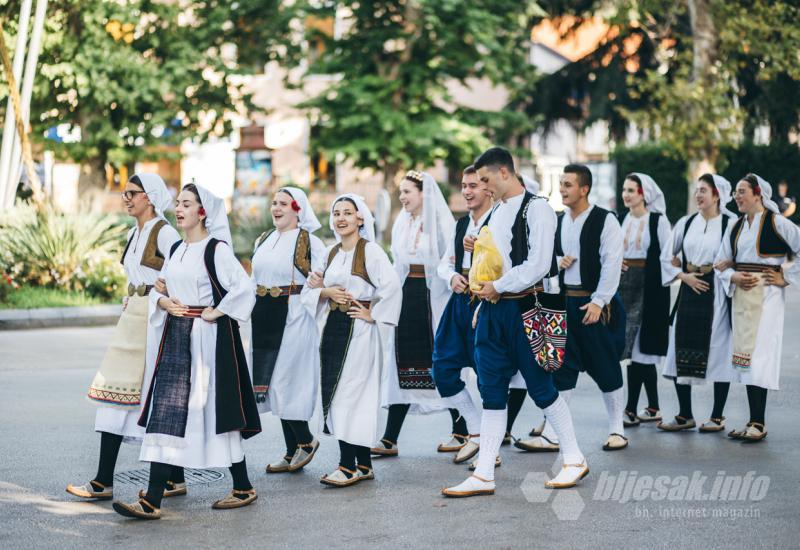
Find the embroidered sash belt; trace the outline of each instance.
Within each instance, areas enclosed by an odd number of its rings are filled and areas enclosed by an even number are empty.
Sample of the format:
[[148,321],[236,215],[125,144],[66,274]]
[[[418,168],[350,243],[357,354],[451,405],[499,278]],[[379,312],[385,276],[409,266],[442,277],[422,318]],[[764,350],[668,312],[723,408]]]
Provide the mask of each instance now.
[[630,267],[641,268],[645,268],[646,264],[646,260],[644,259],[624,259],[623,261],[626,266]]
[[735,271],[750,272],[758,272],[763,273],[771,271],[777,272],[781,272],[781,267],[778,265],[756,264],[752,263],[736,263],[734,267]]
[[687,263],[687,273],[697,273],[705,275],[713,271],[713,264],[696,265],[691,263]]
[[137,286],[132,283],[129,283],[127,291],[129,298],[135,294],[141,297],[148,295],[154,286],[152,285],[141,284]]
[[591,297],[591,292],[583,289],[580,285],[565,285],[565,295],[569,297]]
[[[329,304],[330,310],[332,311],[337,309],[342,312],[348,312],[352,306],[353,302],[348,302],[345,304],[339,304],[331,300],[330,299]],[[355,300],[365,307],[369,308],[372,302],[368,300]]]
[[420,264],[411,264],[409,267],[408,277],[413,278],[425,278],[425,272],[424,265]]
[[270,288],[261,285],[257,285],[256,293],[260,298],[268,295],[274,298],[292,295],[299,295],[303,289],[303,285],[276,286],[268,287]]
[[501,299],[521,299],[533,294],[537,292],[544,292],[544,286],[540,283],[526,289],[520,292],[515,293],[509,292],[505,292],[501,294]]

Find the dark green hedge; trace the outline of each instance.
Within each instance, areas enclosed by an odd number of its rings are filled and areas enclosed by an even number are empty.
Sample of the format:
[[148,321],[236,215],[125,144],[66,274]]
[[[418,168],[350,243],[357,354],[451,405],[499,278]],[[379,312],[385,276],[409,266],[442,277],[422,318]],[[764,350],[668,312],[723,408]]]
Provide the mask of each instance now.
[[[622,205],[621,190],[625,175],[631,172],[643,172],[651,175],[664,192],[666,199],[669,219],[673,224],[686,213],[688,187],[686,178],[688,162],[675,152],[658,143],[646,144],[628,148],[617,147],[611,155],[611,159],[617,163],[617,204]],[[746,174],[752,172],[756,173],[772,184],[775,194],[779,182],[784,179],[789,183],[789,195],[800,197],[800,149],[797,144],[781,143],[766,145],[755,145],[751,143],[744,143],[736,147],[722,148],[718,165],[722,169],[720,173],[730,181],[733,187]],[[793,218],[796,222],[800,222],[800,210]],[[735,204],[731,203],[731,210],[736,211]]]
[[[789,186],[789,196],[800,197],[800,149],[797,144],[781,143],[766,145],[755,145],[751,143],[745,143],[736,148],[724,148],[721,152],[722,160],[721,165],[725,166],[722,173],[734,186],[745,175],[752,172],[758,174],[773,186],[773,195],[777,194],[777,188],[780,181],[786,180]],[[792,218],[796,223],[800,222],[800,212],[796,212]]]
[[633,147],[618,147],[611,153],[611,160],[617,163],[617,203],[620,207],[620,213],[625,211],[621,196],[621,191],[625,175],[632,172],[641,172],[650,175],[664,192],[667,206],[667,216],[673,224],[686,213],[687,197],[687,162],[681,159],[679,155],[660,144],[645,144]]

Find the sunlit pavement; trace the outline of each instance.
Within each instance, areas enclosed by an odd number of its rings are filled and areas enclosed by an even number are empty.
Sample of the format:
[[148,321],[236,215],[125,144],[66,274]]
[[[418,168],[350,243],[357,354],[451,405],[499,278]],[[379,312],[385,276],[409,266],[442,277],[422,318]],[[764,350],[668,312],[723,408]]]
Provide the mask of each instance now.
[[[731,441],[723,434],[661,433],[651,424],[627,430],[631,447],[619,453],[601,451],[607,428],[602,398],[590,379],[582,377],[572,403],[578,436],[592,471],[578,489],[555,492],[542,489],[542,482],[551,475],[556,454],[527,454],[504,446],[495,496],[450,501],[439,496],[440,488],[461,481],[468,473],[466,467],[451,464],[451,454],[435,453],[437,443],[449,434],[449,414],[409,417],[400,439],[400,457],[375,461],[376,480],[340,490],[322,487],[318,479],[335,468],[339,451],[335,441],[324,435],[317,458],[299,474],[266,475],[263,467],[284,452],[278,421],[264,416],[265,432],[245,443],[250,477],[260,496],[255,505],[236,511],[212,511],[210,504],[229,490],[229,479],[190,486],[188,496],[165,500],[161,522],[134,522],[112,512],[109,503],[78,502],[63,490],[68,482],[86,482],[95,472],[99,438],[93,431],[94,407],[83,397],[112,331],[112,327],[0,332],[0,434],[0,548],[79,548],[119,546],[154,548],[290,547],[295,548],[344,547],[505,547],[732,547],[748,545],[783,547],[797,546],[797,493],[800,486],[800,452],[796,419],[800,410],[798,359],[800,355],[800,293],[790,291],[785,328],[781,392],[770,392],[767,410],[768,438],[758,445]],[[728,428],[741,428],[748,419],[744,386],[733,386],[726,410]],[[694,414],[699,423],[706,419],[711,409],[711,387],[694,389]],[[515,427],[515,436],[523,436],[542,416],[528,400]],[[663,378],[658,384],[665,418],[678,412],[672,384]],[[136,446],[123,445],[117,471],[141,469]],[[116,483],[116,497],[132,501],[140,485]]]

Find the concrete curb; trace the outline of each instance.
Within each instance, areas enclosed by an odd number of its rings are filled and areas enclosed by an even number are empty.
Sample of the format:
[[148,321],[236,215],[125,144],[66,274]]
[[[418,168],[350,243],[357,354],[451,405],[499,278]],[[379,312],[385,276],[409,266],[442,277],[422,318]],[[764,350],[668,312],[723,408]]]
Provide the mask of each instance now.
[[92,326],[115,325],[122,311],[122,305],[102,305],[100,306],[49,308],[0,310],[0,330],[17,330],[62,327]]

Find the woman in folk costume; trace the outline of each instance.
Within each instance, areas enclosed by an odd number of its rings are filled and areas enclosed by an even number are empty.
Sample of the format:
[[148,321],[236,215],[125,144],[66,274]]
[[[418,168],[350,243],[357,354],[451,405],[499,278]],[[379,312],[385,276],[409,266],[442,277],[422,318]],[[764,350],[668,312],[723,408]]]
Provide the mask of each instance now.
[[[373,454],[384,456],[396,456],[398,452],[398,439],[406,414],[427,414],[448,408],[436,390],[432,374],[433,339],[439,322],[452,290],[437,274],[437,268],[455,231],[455,221],[437,183],[429,174],[410,170],[400,184],[400,201],[404,207],[393,224],[391,249],[394,265],[403,286],[403,303],[399,323],[389,338],[386,367],[383,376],[381,405],[389,410],[385,431],[377,447],[372,449]],[[455,452],[463,446],[468,435],[465,421],[455,409],[451,409],[453,438],[438,448],[442,452]]]
[[[630,361],[627,367],[628,400],[624,414],[625,427],[637,426],[642,422],[659,421],[661,417],[658,400],[657,382],[658,378],[657,369],[667,352],[670,293],[669,288],[662,285],[660,256],[669,241],[671,229],[666,214],[666,206],[663,193],[651,177],[642,173],[632,173],[627,175],[623,183],[622,196],[625,205],[629,210],[621,221],[623,237],[623,265],[619,288],[619,293],[627,315],[625,348],[621,359]],[[642,384],[647,392],[648,407],[636,414]]]
[[800,283],[800,264],[795,262],[785,267],[781,266],[800,252],[800,229],[789,220],[780,215],[777,205],[771,200],[772,190],[770,184],[755,174],[747,174],[736,186],[735,198],[741,217],[729,226],[716,259],[720,278],[727,295],[731,297],[733,341],[732,366],[736,381],[746,385],[751,418],[744,430],[732,430],[728,435],[733,438],[749,441],[760,441],[766,436],[765,417],[767,390],[778,390],[781,358],[786,285]]
[[286,187],[277,191],[273,198],[271,212],[275,229],[262,235],[256,242],[252,260],[252,277],[256,285],[256,303],[252,315],[253,385],[260,413],[272,411],[280,419],[286,446],[286,455],[266,467],[269,474],[299,470],[311,461],[319,445],[309,430],[308,423],[314,412],[319,386],[318,332],[314,315],[301,305],[300,295],[309,272],[321,270],[324,261],[325,247],[321,240],[311,234],[321,227],[304,192],[296,187]]
[[374,479],[369,448],[377,438],[380,403],[381,372],[384,354],[380,326],[395,327],[399,318],[402,299],[398,277],[383,249],[375,241],[374,219],[361,196],[346,194],[337,198],[332,205],[330,223],[338,242],[328,250],[323,272],[311,274],[301,294],[302,303],[324,323],[319,350],[320,356],[324,432],[337,438],[340,449],[340,461],[337,469],[321,478],[321,483],[335,487],[348,486],[363,480]]
[[[95,421],[95,430],[101,433],[100,455],[97,475],[83,486],[68,485],[66,491],[81,498],[108,499],[113,498],[113,475],[121,442],[141,442],[145,431],[136,424],[141,411],[141,391],[145,378],[147,341],[157,339],[158,335],[148,331],[148,297],[171,246],[180,239],[178,232],[164,219],[164,212],[173,202],[165,183],[159,175],[142,173],[131,177],[122,193],[127,212],[137,223],[128,233],[126,246],[121,261],[129,283],[122,313],[100,369],[95,376],[88,391],[88,397],[98,405]],[[170,478],[170,490],[186,493],[182,470],[177,470]]]
[[113,508],[123,516],[145,519],[159,519],[164,487],[173,466],[197,468],[229,467],[233,482],[233,492],[211,506],[218,509],[237,508],[251,503],[258,497],[248,478],[242,441],[262,431],[237,322],[247,322],[255,302],[254,285],[233,253],[224,202],[203,187],[191,184],[184,186],[177,200],[176,217],[186,239],[174,245],[165,261],[160,277],[165,281],[168,295],[152,290],[150,324],[163,331],[161,340],[148,342],[148,349],[157,349],[154,371],[139,423],[146,428],[140,459],[151,463],[148,489],[140,492],[138,501],[127,504],[115,500]]
[[731,330],[728,299],[713,264],[728,226],[732,226],[737,216],[723,207],[730,197],[731,185],[724,177],[714,174],[704,174],[698,180],[694,194],[698,212],[681,218],[674,227],[670,242],[662,252],[662,280],[666,286],[680,279],[681,285],[670,332],[670,341],[663,374],[674,381],[680,408],[674,421],[658,423],[657,428],[667,431],[679,431],[696,427],[692,411],[691,396],[692,385],[714,382],[714,401],[710,419],[701,425],[700,432],[716,432],[724,429],[723,412],[731,381],[735,380],[735,372],[730,368],[731,346]]

